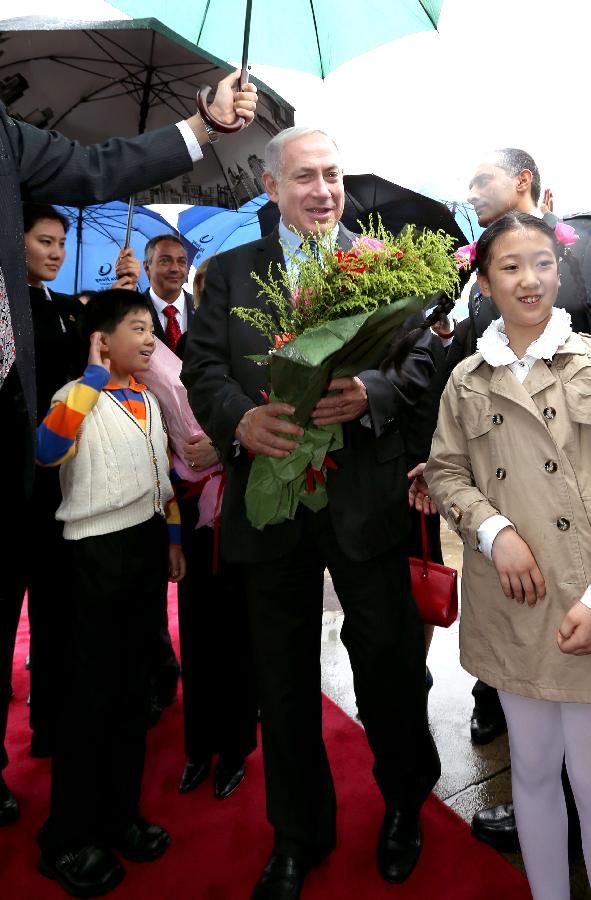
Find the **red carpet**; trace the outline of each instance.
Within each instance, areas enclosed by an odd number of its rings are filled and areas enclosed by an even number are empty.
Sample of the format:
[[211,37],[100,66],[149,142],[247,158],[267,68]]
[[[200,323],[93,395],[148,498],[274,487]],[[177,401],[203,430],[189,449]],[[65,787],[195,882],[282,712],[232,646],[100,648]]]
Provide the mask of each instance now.
[[[329,860],[308,876],[302,900],[418,900],[532,900],[525,879],[496,852],[474,840],[465,824],[441,802],[432,796],[424,808],[424,849],[417,870],[404,886],[389,886],[380,879],[375,866],[375,844],[383,806],[371,774],[371,758],[362,730],[331,702],[325,700],[325,735],[334,774],[339,804],[339,847]],[[167,710],[150,736],[143,805],[145,816],[167,827],[174,839],[171,848],[160,861],[142,865],[126,863],[127,878],[111,896],[117,900],[247,900],[271,847],[271,832],[265,820],[261,751],[250,757],[246,781],[227,802],[214,800],[210,782],[185,797],[177,792],[177,783],[184,764],[181,707],[179,702]],[[0,830],[0,895],[3,900],[61,900],[66,896],[59,887],[36,873],[38,854],[34,838],[47,813],[50,762],[28,758],[28,674],[23,667],[28,645],[27,620],[22,617],[15,656],[14,687],[16,695],[10,710],[8,744],[11,761],[6,773],[9,784],[21,802],[21,820],[14,826]],[[170,603],[171,634],[177,638],[176,603]]]

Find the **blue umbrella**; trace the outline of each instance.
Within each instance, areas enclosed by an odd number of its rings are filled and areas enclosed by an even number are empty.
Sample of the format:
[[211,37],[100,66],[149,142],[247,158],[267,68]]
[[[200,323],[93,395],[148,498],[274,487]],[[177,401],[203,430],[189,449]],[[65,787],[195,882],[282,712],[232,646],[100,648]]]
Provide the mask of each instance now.
[[[70,225],[66,240],[66,259],[52,286],[56,291],[67,293],[77,293],[82,290],[105,290],[116,280],[115,263],[119,251],[125,244],[128,221],[128,204],[119,201],[81,208],[71,207],[55,207],[69,219]],[[130,234],[130,245],[139,259],[143,260],[145,246],[149,238],[165,233],[178,235],[178,231],[161,216],[152,210],[139,206],[134,209],[133,221]],[[148,288],[148,281],[142,270],[139,283],[141,290]],[[191,263],[193,246],[185,242]]]
[[210,256],[257,239],[261,237],[261,229],[258,212],[268,202],[269,196],[265,193],[245,203],[237,210],[221,210],[214,215],[205,216],[204,211],[208,208],[200,207],[193,207],[180,213],[177,226],[182,236],[193,245],[194,251],[193,264],[197,266]]

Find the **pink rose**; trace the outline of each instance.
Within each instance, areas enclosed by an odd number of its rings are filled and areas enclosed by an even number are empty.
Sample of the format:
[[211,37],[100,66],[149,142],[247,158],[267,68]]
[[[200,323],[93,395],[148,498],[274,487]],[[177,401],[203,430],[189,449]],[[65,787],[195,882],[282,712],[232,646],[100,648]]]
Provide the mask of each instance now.
[[563,222],[558,222],[555,227],[555,236],[559,242],[566,246],[576,243],[581,238],[573,227]]
[[456,250],[453,255],[457,262],[457,267],[460,269],[466,269],[470,268],[475,259],[476,253],[476,247],[477,241],[474,241],[469,244],[461,247]]
[[383,245],[381,241],[370,237],[360,236],[353,242],[351,250],[349,251],[351,256],[357,257],[361,256],[363,252],[371,250],[377,253],[383,250]]

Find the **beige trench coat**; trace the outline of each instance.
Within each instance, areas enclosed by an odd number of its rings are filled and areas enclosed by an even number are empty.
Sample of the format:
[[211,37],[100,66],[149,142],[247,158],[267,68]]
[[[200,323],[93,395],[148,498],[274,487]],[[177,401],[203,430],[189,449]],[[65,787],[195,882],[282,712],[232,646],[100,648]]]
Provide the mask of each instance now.
[[[591,702],[591,657],[562,654],[555,639],[563,616],[591,584],[591,337],[572,334],[550,363],[538,359],[521,385],[507,366],[492,367],[477,353],[460,363],[453,372],[442,399],[437,426],[425,475],[435,504],[464,542],[460,639],[462,667],[494,687],[528,697],[571,702]],[[494,567],[478,550],[477,530],[485,519],[498,513],[507,516],[530,547],[543,574],[547,590],[546,598],[533,608],[504,597]]]

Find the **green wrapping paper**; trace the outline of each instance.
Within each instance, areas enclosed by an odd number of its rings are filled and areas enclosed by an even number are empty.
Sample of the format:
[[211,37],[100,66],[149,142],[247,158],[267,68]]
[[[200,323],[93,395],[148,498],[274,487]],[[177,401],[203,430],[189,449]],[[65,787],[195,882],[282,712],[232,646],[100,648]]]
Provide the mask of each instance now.
[[406,319],[414,312],[430,303],[426,298],[406,297],[370,313],[362,313],[334,320],[299,336],[284,345],[269,357],[269,379],[272,389],[271,402],[282,401],[295,406],[294,419],[306,430],[298,445],[284,460],[258,454],[253,461],[245,495],[247,517],[256,529],[294,518],[300,503],[317,512],[328,503],[325,481],[327,477],[326,457],[343,446],[342,425],[318,426],[311,423],[309,417],[330,380],[340,377],[354,376],[375,365]]

